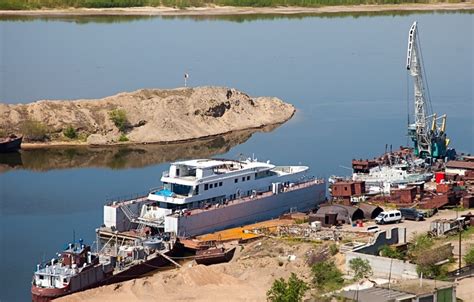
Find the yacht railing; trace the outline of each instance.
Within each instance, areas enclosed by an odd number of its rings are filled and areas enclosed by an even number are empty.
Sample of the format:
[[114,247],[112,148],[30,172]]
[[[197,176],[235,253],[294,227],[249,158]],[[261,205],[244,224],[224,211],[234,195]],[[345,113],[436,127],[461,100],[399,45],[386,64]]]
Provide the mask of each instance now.
[[142,192],[132,193],[130,194],[113,197],[106,197],[106,205],[111,205],[114,203],[121,203],[129,201],[139,200],[147,197],[150,191],[144,191]]

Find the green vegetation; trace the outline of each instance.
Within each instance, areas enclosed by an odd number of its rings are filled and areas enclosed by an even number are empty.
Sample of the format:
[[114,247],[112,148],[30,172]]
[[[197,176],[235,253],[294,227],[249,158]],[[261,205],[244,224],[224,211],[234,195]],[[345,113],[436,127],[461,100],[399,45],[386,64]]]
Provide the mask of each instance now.
[[332,256],[336,255],[339,251],[339,250],[338,246],[334,243],[332,243],[329,247],[329,251],[331,255]]
[[309,288],[307,284],[302,280],[297,277],[295,273],[292,273],[287,282],[282,278],[275,280],[271,288],[267,293],[267,300],[274,302],[295,302],[302,301],[305,293]]
[[64,137],[65,136],[70,139],[76,139],[77,137],[77,133],[75,129],[75,128],[70,125],[63,130]]
[[416,259],[422,256],[428,250],[433,246],[435,242],[434,241],[431,237],[426,234],[418,234],[420,235],[415,235],[411,241],[411,245],[409,247],[409,254],[412,259]]
[[119,138],[119,142],[125,142],[129,141],[128,137],[124,134],[122,133],[120,137]]
[[127,129],[128,125],[129,125],[125,110],[121,109],[115,109],[109,112],[109,117],[111,120],[120,131],[123,132]]
[[364,259],[358,257],[358,258],[351,259],[349,262],[349,266],[352,271],[353,271],[354,275],[354,280],[358,281],[359,280],[363,278],[365,278],[371,275],[372,275],[372,269],[368,260]]
[[[313,7],[335,5],[383,4],[421,3],[432,3],[432,0],[2,0],[0,3],[0,9],[13,10],[22,10],[46,8],[64,8],[75,7],[98,8],[129,7],[160,6],[186,8],[187,7],[200,7],[208,5],[230,6],[263,7],[288,6]],[[463,2],[460,0],[448,0],[436,2],[448,2],[452,3]]]
[[386,245],[383,245],[379,250],[379,252],[381,256],[395,259],[403,260],[404,258],[404,254],[396,249],[396,248]]
[[48,137],[48,129],[46,125],[39,121],[33,120],[25,120],[21,126],[21,130],[25,138],[31,141],[44,141],[49,138]]
[[436,241],[425,234],[421,234],[415,236],[412,240],[408,252],[408,256],[413,262],[417,264],[417,273],[428,278],[437,279],[443,279],[446,277],[447,269],[446,265],[440,265],[439,262],[450,257],[451,255],[451,250],[443,249],[439,246],[435,246]]
[[[467,239],[472,238],[470,237],[474,235],[474,226],[469,226],[469,227],[462,231],[461,234],[462,239]],[[453,234],[451,234],[448,236],[444,238],[441,238],[442,241],[448,241],[459,238],[459,234],[457,233]]]
[[474,247],[473,245],[464,257],[464,261],[466,262],[466,265],[474,265]]
[[312,267],[313,283],[319,290],[324,291],[332,291],[341,288],[344,282],[343,275],[341,271],[337,267],[333,261],[325,260],[326,261],[319,262],[313,265]]

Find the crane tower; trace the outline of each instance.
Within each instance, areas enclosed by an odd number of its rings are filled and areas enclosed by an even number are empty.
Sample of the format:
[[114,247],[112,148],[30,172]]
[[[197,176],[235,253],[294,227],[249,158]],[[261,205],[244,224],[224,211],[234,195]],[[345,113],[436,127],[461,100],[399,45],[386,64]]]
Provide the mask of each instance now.
[[446,114],[439,117],[431,111],[430,101],[425,91],[423,75],[421,50],[419,44],[419,40],[416,20],[410,28],[408,38],[407,61],[406,68],[413,79],[414,85],[414,123],[408,125],[408,134],[414,143],[415,155],[422,158],[443,158],[446,156],[447,146],[450,140],[446,138],[445,128],[446,130]]

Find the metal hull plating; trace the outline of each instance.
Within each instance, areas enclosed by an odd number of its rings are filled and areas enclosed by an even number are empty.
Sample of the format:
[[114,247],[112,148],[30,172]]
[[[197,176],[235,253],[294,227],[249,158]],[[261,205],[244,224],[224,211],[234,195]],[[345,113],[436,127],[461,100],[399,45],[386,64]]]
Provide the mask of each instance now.
[[170,215],[165,218],[165,232],[175,232],[180,236],[194,236],[217,231],[229,228],[276,218],[287,212],[294,211],[304,212],[313,209],[319,204],[325,202],[325,183],[313,182],[300,188],[256,198],[246,201],[233,203],[220,207],[216,207],[212,209],[180,216]]
[[[141,263],[129,267],[120,272],[113,274],[102,275],[101,279],[93,279],[96,281],[90,282],[90,275],[87,271],[77,276],[72,281],[70,285],[64,288],[42,288],[32,285],[31,291],[32,295],[32,302],[45,302],[77,292],[105,285],[108,285],[141,277],[157,269],[170,265],[170,262],[164,257],[159,254]],[[184,248],[182,244],[177,242],[170,251],[164,253],[166,256],[171,257],[178,256],[183,252]]]

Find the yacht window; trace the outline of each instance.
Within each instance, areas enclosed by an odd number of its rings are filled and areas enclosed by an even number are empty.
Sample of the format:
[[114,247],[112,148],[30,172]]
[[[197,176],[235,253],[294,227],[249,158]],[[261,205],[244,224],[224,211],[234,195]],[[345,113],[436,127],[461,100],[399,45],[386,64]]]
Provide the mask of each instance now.
[[262,171],[255,173],[255,179],[258,179],[270,176],[276,175],[277,173],[273,171],[265,170],[266,171]]
[[176,169],[176,176],[179,177],[180,171],[180,169]]
[[199,195],[199,186],[198,184],[195,188],[194,193],[194,195]]
[[237,178],[233,181],[236,183],[238,183],[238,179]]
[[212,188],[213,188],[213,184],[210,184],[209,187]]
[[223,182],[219,182],[219,186],[222,186],[223,184]]
[[172,192],[176,194],[183,195],[188,195],[191,191],[192,193],[192,187],[190,186],[178,184],[173,184],[173,188]]
[[164,182],[163,184],[163,188],[170,191],[172,190],[172,187],[170,183]]
[[245,181],[245,177],[242,177],[242,181]]
[[204,190],[208,190],[208,184],[205,184],[204,186]]
[[250,176],[247,176],[247,181],[251,180],[250,179]]
[[43,275],[39,275],[39,279],[42,280],[44,279],[44,276]]

